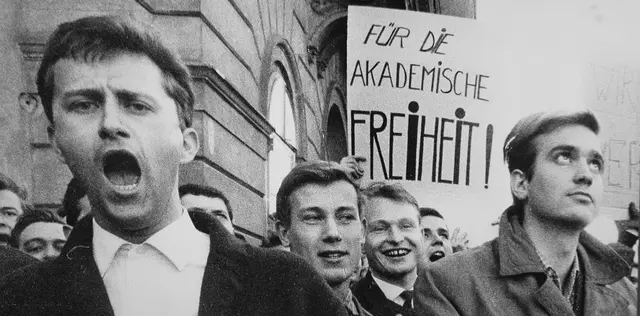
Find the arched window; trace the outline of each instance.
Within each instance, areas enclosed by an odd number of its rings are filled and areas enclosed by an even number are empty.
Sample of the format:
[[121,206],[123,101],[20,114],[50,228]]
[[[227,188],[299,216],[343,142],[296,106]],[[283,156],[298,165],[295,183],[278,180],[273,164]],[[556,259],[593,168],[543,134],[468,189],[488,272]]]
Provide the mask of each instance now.
[[295,123],[292,106],[291,91],[287,81],[280,71],[276,71],[271,74],[269,89],[269,121],[275,130],[270,136],[272,145],[268,155],[268,210],[269,214],[275,213],[276,209],[276,196],[281,183],[284,178],[294,166],[296,162],[297,144]]

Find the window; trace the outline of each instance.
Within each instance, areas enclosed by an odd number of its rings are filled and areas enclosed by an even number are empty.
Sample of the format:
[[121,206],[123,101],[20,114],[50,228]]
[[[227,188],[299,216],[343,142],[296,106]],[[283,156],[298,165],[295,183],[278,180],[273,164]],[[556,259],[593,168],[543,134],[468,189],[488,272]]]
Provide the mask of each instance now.
[[276,131],[270,135],[272,147],[270,149],[268,156],[268,211],[270,215],[276,212],[276,196],[281,183],[284,178],[294,166],[296,162],[296,143],[297,145],[295,122],[292,107],[291,90],[281,72],[277,71],[272,74],[270,81],[269,98],[269,121]]

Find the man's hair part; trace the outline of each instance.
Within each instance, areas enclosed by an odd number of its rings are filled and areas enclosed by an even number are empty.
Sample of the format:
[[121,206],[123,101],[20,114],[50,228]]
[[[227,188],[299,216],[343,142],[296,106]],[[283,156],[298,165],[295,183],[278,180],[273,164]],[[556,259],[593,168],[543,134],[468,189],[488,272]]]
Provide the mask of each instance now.
[[352,185],[356,192],[357,196],[357,201],[358,213],[361,217],[362,205],[362,199],[359,188],[344,170],[342,166],[335,162],[329,161],[314,161],[301,163],[295,166],[283,180],[277,193],[276,202],[276,210],[275,217],[279,223],[289,228],[291,224],[291,210],[290,199],[293,192],[302,187],[309,184],[322,184],[326,185],[340,181],[345,181]]
[[70,59],[90,63],[109,59],[124,53],[130,53],[148,57],[160,70],[162,74],[164,91],[175,101],[181,128],[191,127],[194,99],[194,95],[190,82],[189,71],[179,57],[163,43],[159,36],[145,28],[135,26],[130,22],[118,17],[110,16],[92,16],[61,24],[48,39],[41,64],[38,71],[36,83],[45,113],[49,121],[53,126],[53,112],[52,105],[54,86],[54,66],[60,59]]

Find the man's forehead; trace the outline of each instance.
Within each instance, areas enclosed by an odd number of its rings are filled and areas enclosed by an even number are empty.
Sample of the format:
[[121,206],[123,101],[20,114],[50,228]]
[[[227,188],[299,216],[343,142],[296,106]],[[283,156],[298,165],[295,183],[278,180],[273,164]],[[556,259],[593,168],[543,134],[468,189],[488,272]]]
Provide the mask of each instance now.
[[369,198],[364,204],[363,209],[365,216],[370,222],[378,220],[383,221],[394,221],[401,218],[408,218],[420,220],[418,209],[413,205],[402,201],[398,201],[382,197],[375,197],[373,198]]
[[423,216],[421,219],[421,226],[425,228],[436,229],[438,229],[442,228],[448,230],[448,226],[445,220],[439,217],[430,215],[428,216]]
[[573,147],[584,152],[594,152],[600,154],[602,154],[604,147],[604,142],[597,134],[587,127],[579,124],[572,124],[570,125],[561,126],[547,133],[539,135],[534,141],[534,143],[538,151],[545,148],[548,150],[558,147],[564,146]]
[[20,199],[17,194],[9,190],[0,190],[0,206],[5,206],[20,207]]

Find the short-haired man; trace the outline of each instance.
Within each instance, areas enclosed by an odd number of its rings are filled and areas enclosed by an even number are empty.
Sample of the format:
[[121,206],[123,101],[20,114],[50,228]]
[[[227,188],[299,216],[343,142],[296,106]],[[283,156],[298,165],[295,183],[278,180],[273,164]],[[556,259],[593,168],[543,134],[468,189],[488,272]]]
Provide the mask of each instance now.
[[53,148],[75,177],[85,184],[92,209],[92,220],[82,220],[75,226],[61,255],[56,260],[28,267],[12,274],[0,281],[0,315],[340,315],[344,313],[330,289],[306,262],[286,252],[269,252],[243,243],[234,238],[211,216],[197,212],[188,213],[181,204],[178,193],[178,172],[180,165],[193,159],[199,148],[197,133],[191,127],[194,98],[189,73],[182,61],[149,30],[142,30],[117,17],[88,17],[61,24],[47,43],[37,81],[45,113],[50,122],[49,135]]
[[420,258],[422,245],[420,230],[420,218],[416,199],[400,185],[386,182],[373,182],[361,189],[364,198],[363,209],[363,220],[365,231],[365,241],[364,248],[371,271],[362,279],[355,284],[354,293],[364,308],[373,314],[382,316],[413,315],[413,305],[412,293],[417,274],[417,264]]
[[41,261],[51,261],[59,256],[67,240],[67,237],[71,231],[71,227],[65,224],[61,218],[51,211],[35,209],[27,212],[19,218],[13,231],[10,241],[11,246]]
[[317,161],[296,165],[284,179],[277,194],[276,207],[276,217],[278,221],[278,230],[283,244],[312,264],[342,301],[350,315],[369,315],[353,296],[350,289],[351,277],[357,269],[361,255],[362,227],[360,219],[359,190],[339,164],[333,162]]
[[233,234],[234,233],[232,208],[228,199],[221,191],[212,187],[195,184],[184,184],[179,187],[179,194],[182,205],[186,208],[204,212],[212,215],[217,218],[228,231]]
[[503,149],[510,173],[513,204],[501,215],[499,237],[483,245],[428,265],[419,277],[416,286],[416,308],[418,313],[428,315],[637,315],[637,291],[625,277],[630,267],[609,248],[583,230],[597,215],[603,192],[603,162],[598,121],[591,112],[557,113],[536,113],[519,121],[507,137]]
[[468,249],[468,241],[466,232],[461,233],[459,228],[454,229],[453,233],[450,232],[448,225],[440,212],[433,208],[427,207],[422,207],[418,210],[420,211],[421,221],[420,225],[423,238],[423,263],[435,262],[453,253]]
[[420,225],[423,238],[423,257],[425,262],[435,262],[453,253],[452,246],[450,240],[450,234],[448,226],[443,217],[438,211],[432,208],[424,207],[419,208],[421,220]]
[[23,214],[24,203],[27,197],[26,191],[10,178],[4,174],[0,172],[0,247],[8,245],[9,238],[19,216]]

